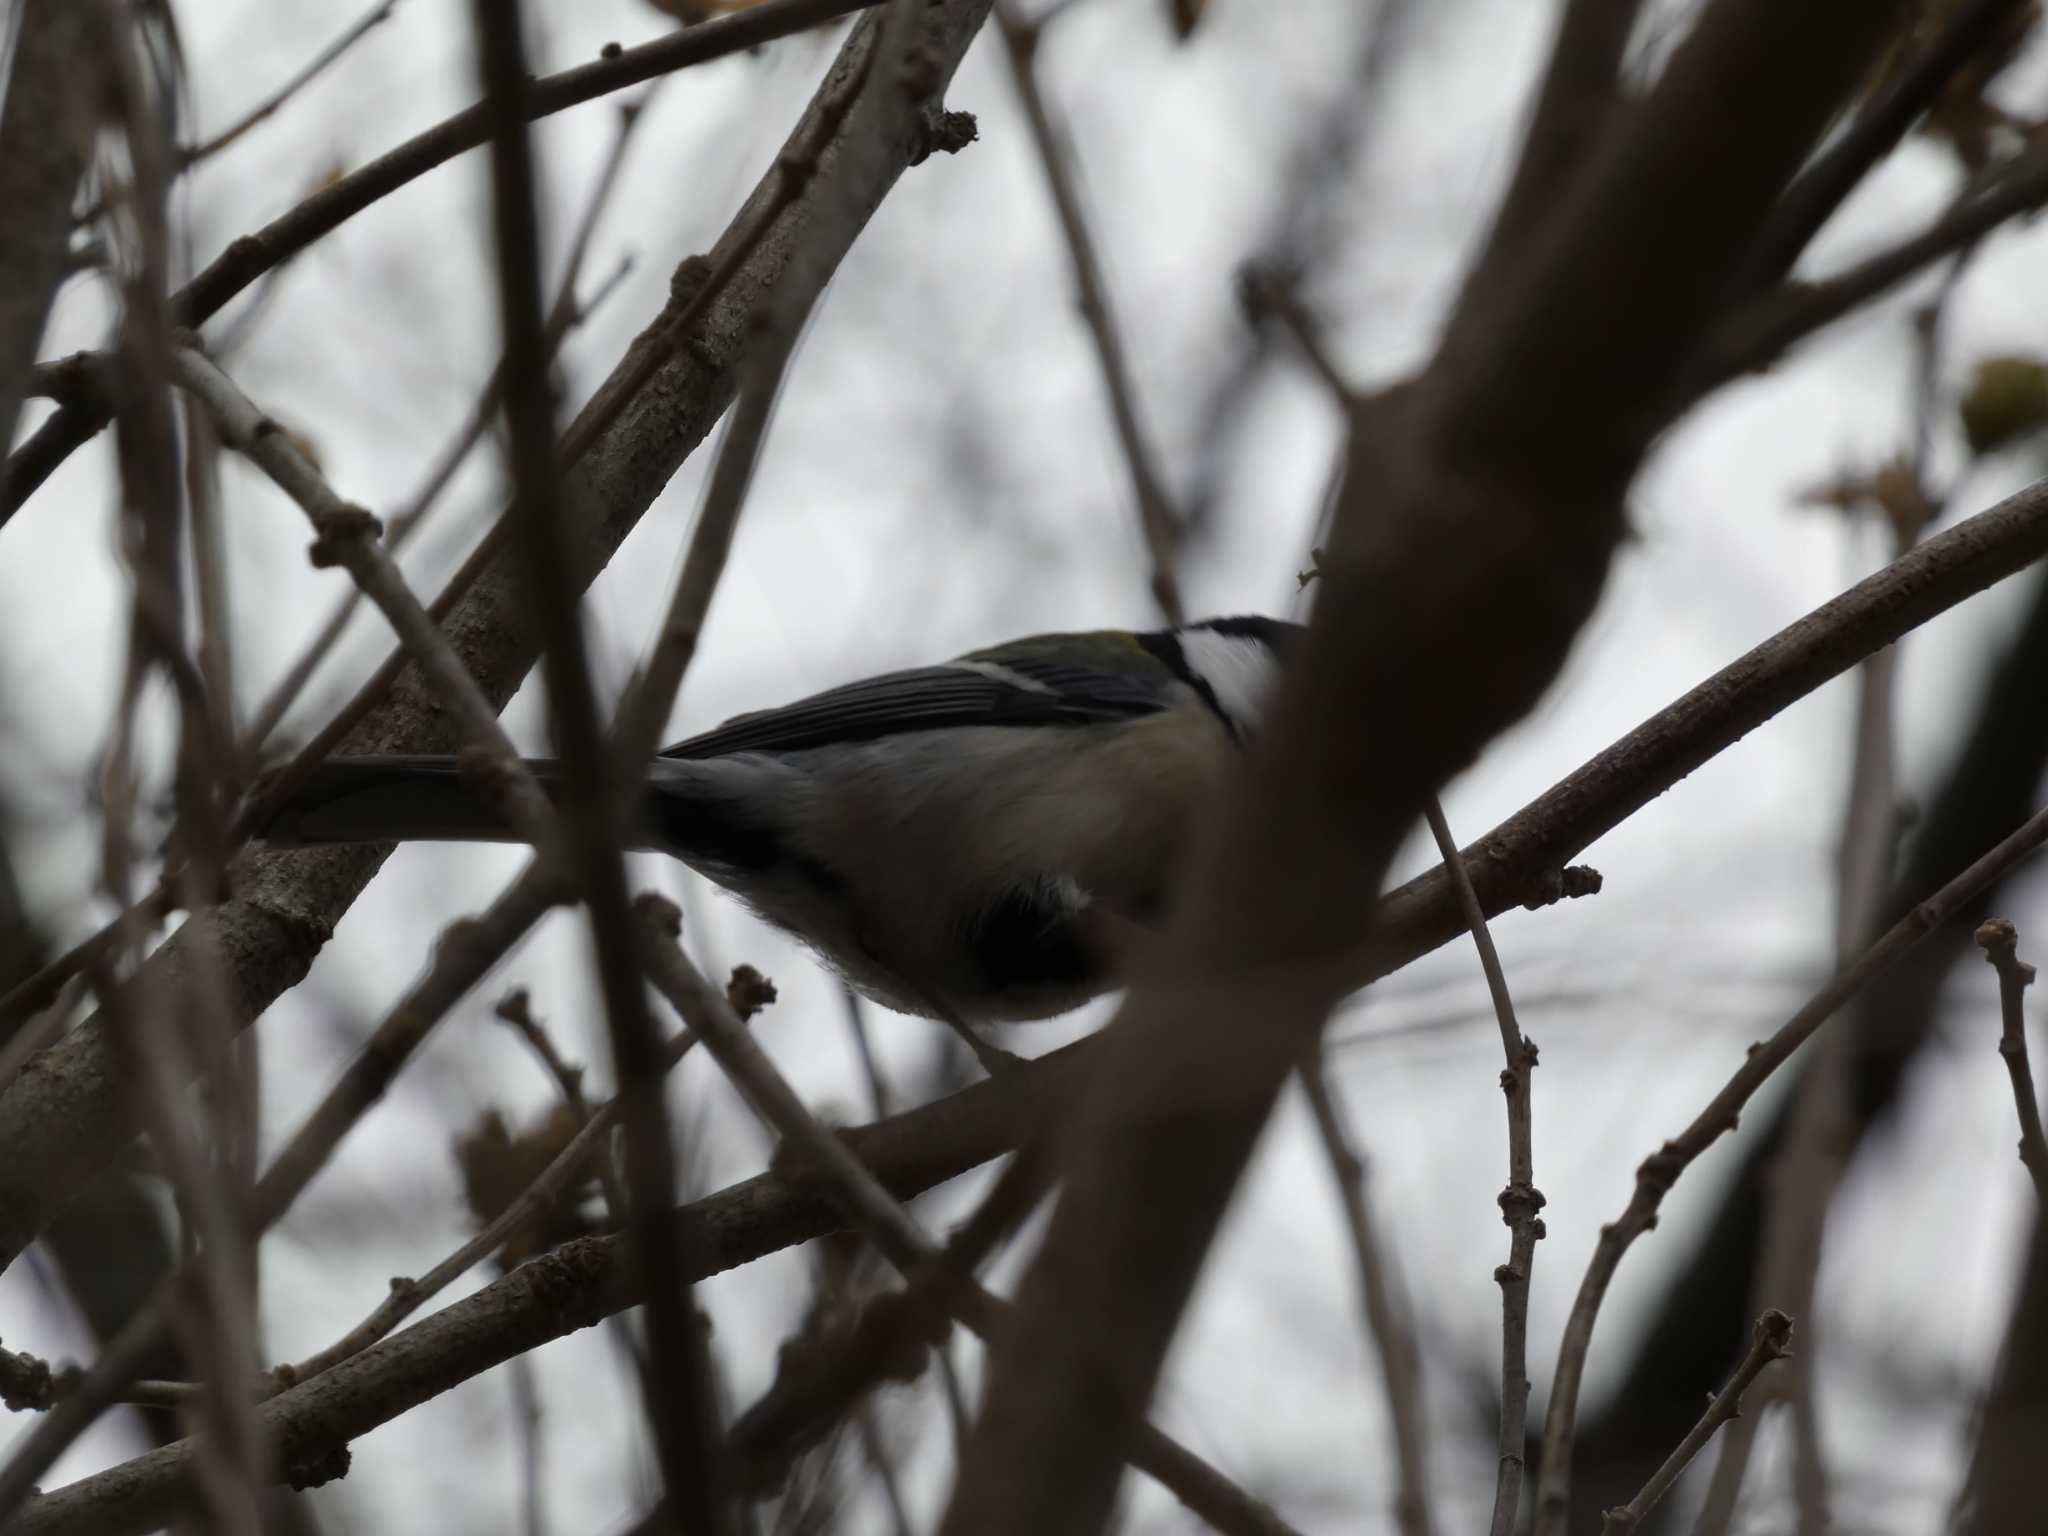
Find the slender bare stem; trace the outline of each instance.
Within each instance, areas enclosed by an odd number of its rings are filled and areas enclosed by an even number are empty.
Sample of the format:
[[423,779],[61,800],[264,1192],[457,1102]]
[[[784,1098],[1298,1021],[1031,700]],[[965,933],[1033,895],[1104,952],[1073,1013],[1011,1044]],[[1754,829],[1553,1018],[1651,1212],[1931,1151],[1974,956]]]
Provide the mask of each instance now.
[[1912,911],[1844,967],[1768,1040],[1750,1046],[1742,1065],[1687,1128],[1646,1159],[1637,1171],[1634,1195],[1617,1221],[1604,1226],[1567,1320],[1545,1425],[1536,1518],[1536,1536],[1561,1536],[1569,1513],[1570,1456],[1580,1387],[1599,1308],[1620,1261],[1634,1240],[1652,1227],[1663,1198],[1689,1165],[1720,1137],[1734,1130],[1741,1110],[1762,1084],[1849,999],[1961,910],[1973,898],[2020,864],[2048,840],[2048,810],[2030,819]]
[[1158,606],[1169,623],[1181,623],[1184,612],[1174,568],[1180,521],[1138,414],[1135,388],[1108,296],[1108,287],[1073,179],[1070,152],[1054,122],[1036,76],[1036,51],[1043,21],[1027,22],[1018,18],[1012,0],[999,0],[994,15],[1004,41],[1016,87],[1072,263],[1081,312],[1092,337],[1117,437],[1130,475],[1142,533],[1153,564],[1152,587]]
[[2030,1068],[2025,1029],[2024,992],[2035,979],[2035,968],[2017,958],[2017,930],[2009,919],[1990,919],[1977,929],[1974,938],[1999,976],[2002,1028],[1999,1050],[2011,1079],[2021,1134],[2019,1158],[2030,1174],[2039,1197],[2048,1205],[2048,1135],[2044,1135],[2042,1114]]
[[1766,1365],[1788,1354],[1793,1321],[1783,1311],[1768,1309],[1756,1320],[1751,1346],[1726,1387],[1711,1400],[1703,1416],[1629,1504],[1605,1511],[1601,1536],[1626,1536],[1636,1528],[1721,1426],[1738,1415],[1742,1397]]
[[545,848],[551,842],[554,819],[551,807],[448,638],[410,590],[379,538],[377,521],[363,508],[342,500],[286,432],[260,410],[195,346],[179,347],[172,362],[178,382],[208,407],[225,443],[246,455],[305,511],[315,530],[314,562],[341,564],[388,620],[423,673],[431,679],[479,754],[484,788],[528,839]]
[[[605,1139],[620,1120],[621,1100],[615,1097],[591,1111],[573,1138],[499,1215],[419,1278],[393,1279],[390,1295],[341,1339],[301,1361],[279,1367],[271,1373],[272,1390],[281,1391],[308,1379],[357,1354],[384,1337],[448,1285],[504,1246],[508,1239],[559,1198],[566,1186],[602,1155]],[[667,1044],[665,1066],[674,1067],[695,1044],[695,1035],[687,1029],[678,1032]]]
[[1499,1078],[1507,1106],[1510,1178],[1497,1200],[1512,1236],[1509,1261],[1495,1270],[1503,1304],[1503,1359],[1496,1492],[1491,1523],[1492,1536],[1510,1536],[1520,1512],[1529,1381],[1527,1375],[1528,1302],[1535,1247],[1546,1231],[1539,1214],[1546,1200],[1533,1183],[1532,1076],[1539,1056],[1534,1042],[1521,1032],[1502,966],[1482,908],[1437,797],[1429,796],[1425,815],[1476,947],[1500,1031],[1506,1064]]
[[[734,1015],[726,998],[701,975],[679,948],[680,913],[666,898],[645,894],[636,900],[642,957],[652,982],[681,1014],[760,1116],[786,1139],[784,1157],[826,1183],[828,1195],[895,1268],[908,1277],[944,1268],[945,1254],[850,1147],[815,1118]],[[1130,1463],[1156,1477],[1219,1529],[1248,1536],[1277,1536],[1291,1528],[1148,1423],[1143,1424],[1128,1449]],[[982,1338],[1001,1325],[1011,1308],[962,1275],[941,1290],[958,1320]]]
[[398,0],[379,0],[279,88],[212,138],[178,151],[178,170],[183,171],[225,149],[276,112],[342,58],[368,33],[389,18]]
[[1368,1196],[1366,1166],[1347,1132],[1345,1117],[1319,1051],[1301,1067],[1301,1080],[1335,1177],[1359,1275],[1362,1315],[1368,1339],[1381,1361],[1396,1453],[1398,1478],[1394,1509],[1398,1528],[1407,1536],[1427,1536],[1433,1527],[1429,1512],[1427,1426],[1413,1324],[1394,1273],[1391,1255],[1378,1238]]

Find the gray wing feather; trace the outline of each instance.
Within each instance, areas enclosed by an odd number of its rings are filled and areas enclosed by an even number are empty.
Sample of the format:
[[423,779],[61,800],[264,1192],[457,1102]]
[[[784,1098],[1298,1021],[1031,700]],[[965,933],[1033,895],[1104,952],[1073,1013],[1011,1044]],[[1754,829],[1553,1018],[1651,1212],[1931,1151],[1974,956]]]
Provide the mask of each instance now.
[[1006,659],[980,665],[952,664],[894,672],[835,688],[780,708],[744,714],[711,731],[668,747],[661,755],[671,759],[698,760],[756,751],[786,751],[874,739],[907,732],[971,726],[1082,725],[1127,719],[1169,706],[1157,679],[1125,675],[1064,663],[1021,667]]

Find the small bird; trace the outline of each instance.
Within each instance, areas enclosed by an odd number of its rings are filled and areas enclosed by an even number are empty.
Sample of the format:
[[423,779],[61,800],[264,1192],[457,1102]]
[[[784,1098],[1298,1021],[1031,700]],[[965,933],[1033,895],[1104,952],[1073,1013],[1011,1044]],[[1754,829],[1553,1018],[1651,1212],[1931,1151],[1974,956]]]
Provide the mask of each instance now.
[[[1238,746],[1255,727],[1300,626],[1244,615],[1149,632],[1102,631],[1031,636],[932,666],[882,674],[734,720],[663,750],[650,766],[628,845],[673,855],[815,950],[858,990],[890,1008],[966,1026],[1042,1019],[1070,1010],[1118,985],[1120,962],[1170,908],[1196,824]],[[497,810],[462,782],[454,757],[374,756],[331,760],[314,771],[263,832],[273,846],[393,840],[513,840]],[[560,778],[552,761],[530,762],[551,792]]]

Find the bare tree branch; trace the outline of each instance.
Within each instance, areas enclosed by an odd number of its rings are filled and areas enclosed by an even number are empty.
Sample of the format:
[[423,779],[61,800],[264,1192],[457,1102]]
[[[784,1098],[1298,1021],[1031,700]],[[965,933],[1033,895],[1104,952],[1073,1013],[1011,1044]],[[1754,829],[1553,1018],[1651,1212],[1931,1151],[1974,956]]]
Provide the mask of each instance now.
[[1153,566],[1151,590],[1168,624],[1180,624],[1185,616],[1175,573],[1175,547],[1181,524],[1138,415],[1135,389],[1108,295],[1108,286],[1074,183],[1067,147],[1054,123],[1037,78],[1036,53],[1046,20],[1022,21],[1014,14],[1014,5],[997,4],[996,15],[1019,98],[1071,258],[1081,313],[1094,344],[1115,431],[1129,472],[1141,529]]
[[[821,177],[792,200],[780,197],[774,173],[735,218],[733,231],[748,231],[764,204],[780,210],[770,230],[750,238],[751,253],[730,282],[702,305],[687,346],[670,352],[643,389],[626,401],[564,481],[562,507],[575,533],[572,570],[586,583],[731,400],[738,361],[763,305],[782,302],[778,281],[817,223],[830,167],[847,146],[844,125],[820,155]],[[87,1021],[0,1089],[0,1260],[10,1260],[123,1141],[122,1088],[99,1023]],[[356,845],[331,849],[250,854],[238,861],[234,897],[193,917],[151,960],[152,973],[169,982],[178,975],[191,940],[207,935],[229,959],[243,1025],[301,978],[337,920],[380,865],[389,847]],[[506,562],[494,560],[442,623],[491,703],[502,704],[532,664],[538,644],[514,573]],[[450,735],[436,696],[409,669],[345,744],[351,752],[446,750]],[[820,285],[861,225],[921,146],[905,138],[869,159],[866,179],[830,193],[836,242],[808,253]],[[986,11],[986,0],[953,0],[932,13],[942,29],[936,80],[942,85]],[[835,81],[866,53],[872,28],[857,27],[835,68]],[[821,108],[815,102],[795,133],[803,142]],[[650,334],[665,335],[666,317],[656,320]],[[638,368],[637,351],[620,369]]]
[[[258,232],[238,238],[173,297],[174,317],[182,325],[199,326],[257,279],[361,211],[422,174],[487,141],[488,131],[484,106],[478,103],[315,193]],[[532,120],[676,70],[743,51],[871,6],[877,0],[764,0],[760,3],[668,34],[653,41],[531,83],[523,109]],[[0,527],[68,455],[111,420],[105,401],[62,408],[12,457],[0,482]]]
[[2024,991],[2035,979],[2035,968],[2017,959],[2017,930],[2009,919],[1993,919],[1978,927],[1974,938],[1999,976],[2002,1026],[1999,1050],[2009,1072],[2021,1131],[2020,1159],[2030,1175],[2043,1205],[2048,1207],[2048,1135],[2044,1135],[2040,1105],[2029,1064],[2025,1028]]
[[1835,275],[1767,288],[1732,306],[1710,331],[1680,392],[1689,401],[1740,375],[1770,366],[1797,342],[1841,318],[1947,256],[1968,248],[2013,218],[2048,205],[2048,146],[2038,146],[2016,155],[1967,188],[1957,201],[1923,230]]
[[1874,165],[1899,143],[1961,66],[1988,44],[2028,0],[1965,0],[1947,7],[1936,34],[1882,94],[1867,105],[1846,130],[1791,185],[1759,237],[1751,257],[1735,285],[1738,291],[1754,292],[1782,279],[1824,224]]
[[1361,1307],[1368,1341],[1380,1359],[1396,1451],[1397,1489],[1393,1505],[1397,1528],[1406,1536],[1428,1536],[1434,1526],[1429,1514],[1426,1410],[1421,1396],[1420,1369],[1413,1319],[1400,1292],[1390,1251],[1380,1238],[1367,1196],[1367,1170],[1347,1131],[1346,1118],[1329,1081],[1321,1051],[1302,1067],[1301,1080],[1336,1180],[1359,1275]]
[[1646,1159],[1637,1171],[1635,1191],[1622,1216],[1604,1226],[1566,1325],[1546,1421],[1535,1530],[1538,1536],[1561,1536],[1569,1511],[1570,1457],[1579,1391],[1597,1312],[1622,1257],[1635,1240],[1654,1225],[1657,1209],[1674,1183],[1708,1146],[1735,1128],[1740,1113],[1760,1086],[1845,1003],[1963,908],[1971,898],[2008,873],[2048,840],[2048,810],[2028,821],[1837,971],[1792,1018],[1766,1041],[1751,1046],[1742,1065],[1687,1128]]
[[0,206],[7,210],[8,239],[0,242],[0,451],[13,443],[17,415],[51,304],[65,270],[73,200],[90,161],[100,107],[103,40],[98,35],[104,19],[98,7],[75,0],[27,0],[14,11],[19,19],[0,117]]
[[1722,1425],[1738,1416],[1742,1396],[1767,1364],[1788,1354],[1793,1322],[1785,1313],[1771,1308],[1760,1316],[1755,1327],[1752,1345],[1727,1386],[1713,1398],[1700,1420],[1630,1504],[1605,1511],[1601,1536],[1626,1536],[1635,1529]]
[[1494,1272],[1502,1293],[1503,1325],[1502,1388],[1496,1487],[1490,1529],[1493,1536],[1512,1536],[1519,1519],[1529,1383],[1527,1376],[1528,1304],[1536,1242],[1546,1234],[1539,1213],[1546,1201],[1533,1182],[1533,1073],[1539,1057],[1535,1043],[1521,1031],[1500,959],[1483,912],[1437,795],[1426,800],[1425,816],[1478,953],[1502,1039],[1505,1063],[1499,1079],[1506,1100],[1510,1176],[1497,1201],[1511,1233],[1511,1257]]

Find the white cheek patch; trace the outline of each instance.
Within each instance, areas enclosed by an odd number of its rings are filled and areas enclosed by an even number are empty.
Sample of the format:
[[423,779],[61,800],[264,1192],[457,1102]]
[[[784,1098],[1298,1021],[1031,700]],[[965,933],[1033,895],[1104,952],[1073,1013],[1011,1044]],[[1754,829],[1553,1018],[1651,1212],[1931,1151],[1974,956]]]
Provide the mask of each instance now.
[[1242,735],[1257,726],[1279,675],[1273,652],[1260,641],[1244,636],[1218,633],[1212,630],[1189,629],[1178,634],[1184,660],[1191,674],[1207,684],[1226,720]]

